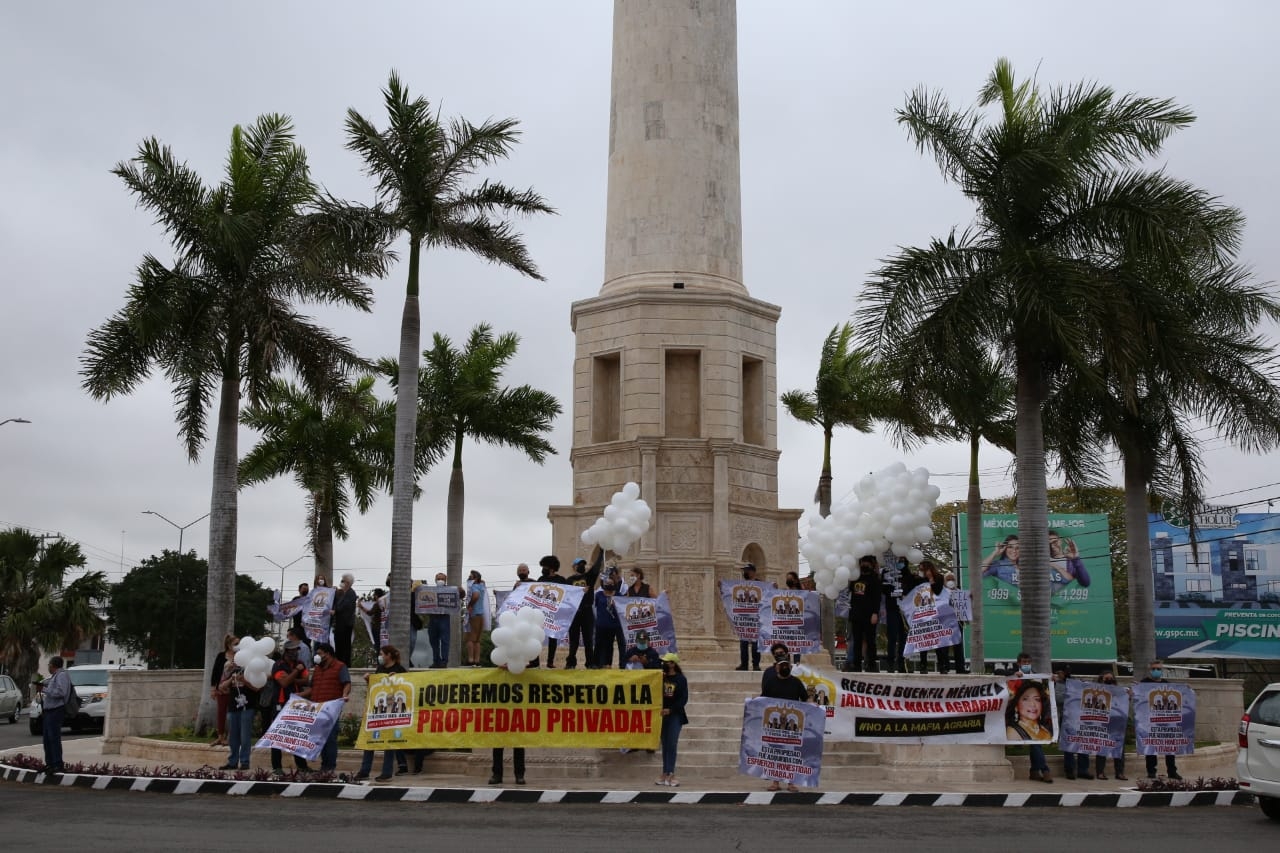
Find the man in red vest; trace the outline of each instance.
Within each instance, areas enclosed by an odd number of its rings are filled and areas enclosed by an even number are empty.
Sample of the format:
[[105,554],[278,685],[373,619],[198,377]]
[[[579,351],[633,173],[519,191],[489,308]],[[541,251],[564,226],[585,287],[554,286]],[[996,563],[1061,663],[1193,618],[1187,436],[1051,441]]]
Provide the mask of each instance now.
[[[351,688],[351,680],[347,666],[336,657],[333,646],[325,642],[316,644],[314,661],[316,665],[312,672],[310,700],[317,703],[341,699],[345,702],[349,699]],[[321,772],[335,772],[337,763],[337,738],[339,726],[335,724],[322,750],[321,757]]]

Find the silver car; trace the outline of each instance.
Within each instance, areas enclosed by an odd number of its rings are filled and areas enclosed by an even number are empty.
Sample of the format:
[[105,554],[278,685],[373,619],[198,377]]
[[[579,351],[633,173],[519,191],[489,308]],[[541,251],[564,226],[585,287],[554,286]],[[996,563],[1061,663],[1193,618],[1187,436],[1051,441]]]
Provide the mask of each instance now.
[[1241,719],[1239,730],[1237,762],[1237,774],[1240,790],[1254,794],[1264,814],[1272,820],[1280,821],[1280,683],[1271,683],[1260,692]]
[[15,683],[8,675],[0,675],[0,719],[6,719],[11,723],[17,723],[22,703],[22,695]]
[[[139,670],[143,667],[114,664],[88,664],[68,667],[67,671],[76,690],[81,704],[77,717],[64,719],[63,725],[77,732],[89,726],[104,731],[106,717],[109,710],[109,672],[123,670]],[[42,734],[43,726],[41,696],[37,695],[29,709],[29,730],[32,735]]]

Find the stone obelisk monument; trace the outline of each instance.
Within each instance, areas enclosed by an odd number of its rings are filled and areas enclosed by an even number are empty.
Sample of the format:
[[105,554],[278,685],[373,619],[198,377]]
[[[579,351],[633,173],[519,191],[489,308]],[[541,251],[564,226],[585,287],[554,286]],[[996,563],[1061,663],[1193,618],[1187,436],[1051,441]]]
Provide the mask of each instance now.
[[559,556],[586,554],[580,536],[624,483],[634,480],[656,512],[649,531],[621,562],[643,568],[653,589],[669,592],[683,653],[705,655],[737,645],[717,599],[718,578],[736,577],[743,561],[756,564],[761,578],[781,582],[786,571],[796,569],[799,510],[778,509],[776,330],[780,307],[749,297],[742,271],[735,0],[615,0],[604,283],[597,296],[573,303],[570,322],[575,334],[572,505],[550,507],[554,550]]

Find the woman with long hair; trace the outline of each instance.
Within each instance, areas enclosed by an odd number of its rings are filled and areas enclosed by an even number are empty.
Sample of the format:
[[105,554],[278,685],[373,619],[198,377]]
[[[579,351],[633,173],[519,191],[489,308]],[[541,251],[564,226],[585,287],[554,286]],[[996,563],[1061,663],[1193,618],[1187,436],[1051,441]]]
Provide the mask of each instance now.
[[654,783],[661,786],[678,787],[680,783],[675,777],[675,769],[680,732],[688,720],[685,708],[688,701],[688,684],[679,664],[679,656],[675,653],[668,653],[662,657],[663,685],[663,703],[661,718],[662,776]]
[[211,746],[228,746],[226,723],[227,723],[229,692],[223,691],[221,687],[227,662],[234,659],[235,649],[239,641],[234,634],[228,633],[224,635],[223,649],[215,656],[210,678],[210,686],[211,696],[216,704],[216,737]]
[[467,659],[463,664],[477,667],[481,665],[481,637],[488,612],[487,593],[481,574],[473,569],[469,575],[469,579],[466,606],[466,630],[464,638],[464,649]]

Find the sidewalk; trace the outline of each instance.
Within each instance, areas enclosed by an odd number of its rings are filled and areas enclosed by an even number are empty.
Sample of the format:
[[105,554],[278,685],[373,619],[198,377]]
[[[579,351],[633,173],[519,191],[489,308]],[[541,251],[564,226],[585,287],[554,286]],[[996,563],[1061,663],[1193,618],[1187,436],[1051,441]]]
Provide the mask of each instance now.
[[[398,775],[389,783],[350,784],[344,797],[364,799],[361,789],[418,790],[419,794],[404,794],[394,799],[427,799],[422,794],[447,790],[476,792],[508,790],[530,794],[554,792],[596,792],[602,802],[634,801],[625,792],[660,793],[662,802],[684,794],[738,794],[750,802],[789,801],[834,802],[851,797],[876,796],[875,804],[931,804],[918,800],[935,795],[936,804],[962,805],[971,796],[977,804],[1081,805],[1086,795],[1112,795],[1116,805],[1137,805],[1137,780],[1144,775],[1141,760],[1129,759],[1129,781],[1069,780],[1057,774],[1053,785],[1030,781],[1022,771],[1009,781],[909,787],[890,780],[877,780],[864,786],[843,784],[836,790],[823,786],[787,796],[766,793],[767,781],[734,773],[735,768],[716,769],[713,774],[699,768],[676,772],[681,784],[677,790],[653,785],[660,774],[660,756],[637,751],[600,765],[602,776],[583,778],[580,768],[561,766],[564,750],[528,750],[527,786],[515,787],[508,749],[505,786],[488,786],[490,755],[487,749],[471,753],[437,753],[422,774]],[[148,740],[145,746],[156,751],[148,758],[103,754],[103,737],[64,740],[64,756],[67,764],[111,764],[136,767],[143,772],[163,766],[193,770],[218,767],[226,758],[226,748]],[[1178,759],[1184,779],[1235,777],[1235,747],[1222,744]],[[362,754],[354,749],[340,752],[339,771],[353,776]],[[1167,804],[1183,804],[1177,800],[1208,799],[1214,796],[1164,793],[1142,795],[1163,798]],[[245,782],[238,791],[225,782],[213,788],[232,793],[250,793],[249,788],[271,783]],[[18,753],[40,756],[39,744],[1,752],[0,759]],[[267,753],[255,750],[253,770],[270,767]],[[272,788],[303,788],[308,785],[276,783]],[[1004,803],[993,802],[990,795],[1005,795]],[[549,762],[538,753],[557,753]],[[479,796],[470,800],[490,800],[496,797]],[[260,793],[286,793],[281,789]],[[381,764],[375,759],[375,774]],[[10,772],[4,778],[18,778]]]

